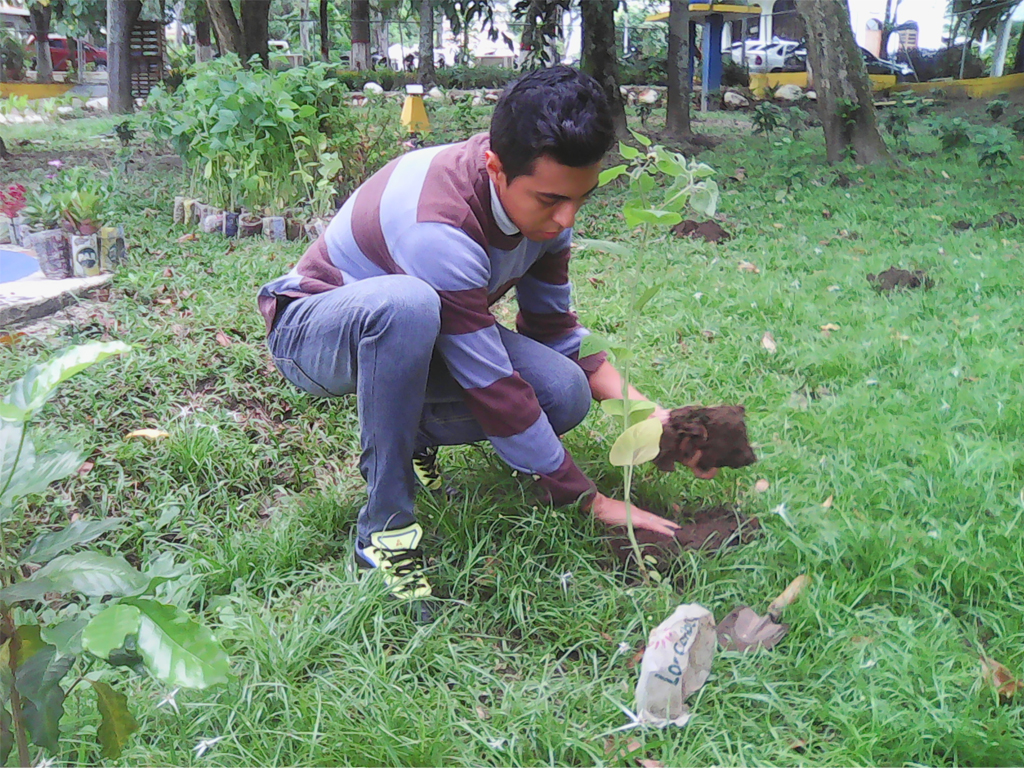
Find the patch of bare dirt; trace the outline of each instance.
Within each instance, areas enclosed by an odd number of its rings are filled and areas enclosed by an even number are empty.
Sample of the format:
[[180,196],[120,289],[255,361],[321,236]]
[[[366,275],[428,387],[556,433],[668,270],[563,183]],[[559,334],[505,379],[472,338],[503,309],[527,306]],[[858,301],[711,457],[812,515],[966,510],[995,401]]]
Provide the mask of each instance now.
[[710,220],[702,222],[687,219],[672,227],[671,232],[678,237],[688,237],[692,239],[701,239],[706,242],[715,243],[721,242],[731,239],[731,234],[715,221]]
[[[38,143],[34,141],[23,145],[16,142],[7,142],[8,157],[0,161],[0,180],[15,180],[18,176],[37,171],[52,172],[53,168],[47,164],[54,160],[60,160],[64,167],[71,167],[89,165],[109,170],[116,162],[117,145],[113,142],[108,146],[84,149],[69,149],[62,147],[50,147],[45,143]],[[129,163],[130,168],[144,169],[149,172],[181,171],[181,159],[176,155],[156,154],[140,149],[136,149]]]
[[929,289],[934,286],[934,281],[922,270],[909,271],[893,267],[877,275],[869,274],[866,278],[878,292],[890,292],[902,290],[922,288]]

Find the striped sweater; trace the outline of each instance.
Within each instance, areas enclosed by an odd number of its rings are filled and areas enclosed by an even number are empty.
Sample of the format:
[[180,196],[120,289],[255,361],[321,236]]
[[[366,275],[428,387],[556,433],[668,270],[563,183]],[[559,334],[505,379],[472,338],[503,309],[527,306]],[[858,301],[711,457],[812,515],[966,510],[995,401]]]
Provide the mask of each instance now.
[[[360,186],[330,222],[322,238],[312,245],[288,274],[262,287],[257,301],[270,329],[278,308],[289,300],[334,289],[347,283],[385,274],[407,274],[422,279],[437,291],[441,301],[441,331],[435,346],[465,394],[465,402],[502,459],[518,471],[532,475],[553,504],[566,504],[591,498],[595,487],[575,464],[550,425],[531,386],[513,370],[489,307],[515,286],[519,308],[516,330],[577,361],[582,338],[588,334],[571,310],[568,269],[571,229],[544,243],[527,240],[516,229],[502,209],[484,166],[489,137],[482,133],[463,143],[417,150],[391,162]],[[601,363],[604,355],[593,355],[578,362],[590,376]]]

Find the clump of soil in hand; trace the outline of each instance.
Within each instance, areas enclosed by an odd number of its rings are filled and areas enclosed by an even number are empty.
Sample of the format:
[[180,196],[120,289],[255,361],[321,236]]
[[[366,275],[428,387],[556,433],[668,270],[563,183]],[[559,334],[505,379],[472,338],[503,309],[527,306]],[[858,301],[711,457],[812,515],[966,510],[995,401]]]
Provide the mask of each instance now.
[[757,459],[748,439],[744,418],[745,410],[743,406],[721,406],[706,408],[688,406],[672,410],[663,431],[660,444],[660,452],[654,460],[655,465],[663,471],[673,471],[676,462],[685,463],[692,460],[696,453],[701,452],[696,467],[704,471],[720,467],[740,468],[754,463]]
[[934,286],[934,281],[922,270],[908,271],[893,267],[877,275],[869,274],[866,279],[880,292],[890,292],[898,290],[924,288],[929,289]]
[[[674,514],[657,513],[677,522],[680,526],[674,537],[643,529],[634,529],[643,557],[650,556],[660,562],[677,557],[682,550],[696,550],[712,552],[750,542],[761,527],[756,517],[748,517],[734,509],[723,507],[714,507],[697,510],[685,511],[680,510]],[[613,536],[609,540],[614,556],[624,564],[630,564],[635,558],[626,531],[622,528],[613,528]]]
[[700,223],[693,220],[684,220],[672,228],[672,233],[679,237],[689,237],[693,239],[702,239],[707,242],[716,243],[730,239],[731,235],[714,221],[710,220]]

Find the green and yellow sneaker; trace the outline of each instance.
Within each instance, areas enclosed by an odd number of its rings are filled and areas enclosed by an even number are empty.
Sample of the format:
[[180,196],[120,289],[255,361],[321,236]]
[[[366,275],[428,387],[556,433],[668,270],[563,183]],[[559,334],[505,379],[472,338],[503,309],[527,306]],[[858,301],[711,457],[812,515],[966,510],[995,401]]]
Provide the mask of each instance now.
[[407,527],[382,531],[371,534],[369,545],[364,546],[357,541],[355,549],[357,567],[364,569],[379,569],[386,583],[394,596],[404,600],[424,600],[431,597],[433,589],[423,573],[424,557],[419,545],[423,535],[422,527],[415,523]]
[[438,467],[438,447],[430,447],[414,454],[412,461],[414,472],[418,480],[424,488],[430,491],[439,491],[443,486],[443,478]]

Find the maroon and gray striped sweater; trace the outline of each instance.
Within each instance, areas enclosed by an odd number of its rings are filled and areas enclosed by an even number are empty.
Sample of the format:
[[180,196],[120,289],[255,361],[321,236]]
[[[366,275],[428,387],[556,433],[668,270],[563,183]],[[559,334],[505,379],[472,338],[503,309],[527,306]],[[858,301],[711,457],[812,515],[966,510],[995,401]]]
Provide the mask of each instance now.
[[[270,329],[280,304],[295,298],[328,291],[348,283],[384,274],[408,274],[422,279],[436,290],[441,300],[441,332],[435,346],[465,393],[465,401],[500,456],[513,468],[534,477],[555,505],[590,499],[595,485],[579,470],[548,422],[531,387],[513,370],[489,308],[515,285],[519,307],[517,330],[576,360],[582,338],[588,334],[570,308],[571,287],[568,278],[571,230],[544,244],[523,238],[502,209],[484,166],[489,137],[482,133],[463,143],[417,150],[392,161],[358,188],[332,220],[322,238],[312,245],[288,274],[263,286],[257,301]],[[602,362],[605,355],[593,355],[578,362],[590,376]]]

